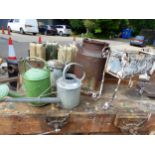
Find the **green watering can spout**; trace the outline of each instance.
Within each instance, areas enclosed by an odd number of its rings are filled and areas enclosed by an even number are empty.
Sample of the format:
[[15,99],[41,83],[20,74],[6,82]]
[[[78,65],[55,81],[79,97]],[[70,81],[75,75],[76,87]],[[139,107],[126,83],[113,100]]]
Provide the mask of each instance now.
[[1,100],[6,97],[8,96],[13,97],[22,97],[25,95],[22,95],[16,92],[10,91],[8,85],[7,84],[4,84],[0,85],[0,100]]

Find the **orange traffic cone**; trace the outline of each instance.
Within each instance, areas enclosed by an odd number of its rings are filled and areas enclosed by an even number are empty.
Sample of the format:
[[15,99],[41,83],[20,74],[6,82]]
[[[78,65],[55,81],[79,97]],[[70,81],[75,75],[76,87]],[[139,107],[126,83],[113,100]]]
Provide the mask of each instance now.
[[15,52],[12,41],[11,36],[8,41],[8,60],[17,60],[15,53]]
[[42,40],[41,36],[39,36],[38,41],[39,44],[42,44]]
[[8,27],[8,35],[11,35],[10,31],[10,27]]
[[2,34],[5,34],[4,30],[4,26],[2,26]]

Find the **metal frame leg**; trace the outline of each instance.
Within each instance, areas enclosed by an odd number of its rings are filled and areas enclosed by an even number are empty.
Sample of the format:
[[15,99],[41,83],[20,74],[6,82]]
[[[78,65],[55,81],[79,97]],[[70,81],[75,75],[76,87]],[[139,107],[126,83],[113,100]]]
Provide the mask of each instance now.
[[118,91],[120,84],[122,80],[123,79],[119,79],[117,83],[117,87],[115,89],[111,99],[110,100],[110,101],[105,103],[103,107],[103,109],[108,109],[111,105],[112,107],[112,103],[114,100]]

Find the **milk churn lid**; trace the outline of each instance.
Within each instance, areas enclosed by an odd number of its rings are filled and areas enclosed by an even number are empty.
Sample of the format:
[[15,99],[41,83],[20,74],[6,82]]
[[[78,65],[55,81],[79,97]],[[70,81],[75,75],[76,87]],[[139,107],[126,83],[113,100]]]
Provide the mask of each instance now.
[[9,87],[7,86],[9,85],[3,84],[1,85],[0,86],[0,99],[1,99],[7,96],[9,92]]
[[36,81],[45,79],[49,77],[49,72],[47,70],[43,69],[35,68],[31,68],[31,69],[27,71],[24,75],[24,78],[28,80]]

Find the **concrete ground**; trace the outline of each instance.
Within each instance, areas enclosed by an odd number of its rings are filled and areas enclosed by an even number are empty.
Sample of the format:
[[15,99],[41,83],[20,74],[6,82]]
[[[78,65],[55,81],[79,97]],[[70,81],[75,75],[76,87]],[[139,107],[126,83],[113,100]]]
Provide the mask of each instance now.
[[[16,33],[11,33],[11,36],[7,35],[7,31],[6,34],[1,34],[0,32],[0,57],[7,57],[8,53],[8,48],[7,41],[10,36],[13,40],[14,47],[16,52],[16,56],[19,58],[20,57],[26,57],[28,55],[29,43],[32,42],[36,42],[38,41],[38,37],[41,36],[43,42],[56,42],[60,44],[67,44],[72,43],[73,39],[73,37],[57,36],[52,36],[38,35],[34,36],[29,34],[25,35],[23,35]],[[99,41],[104,41],[109,43],[112,49],[113,48],[120,50],[120,49],[123,50],[127,49],[128,50],[138,50],[141,48],[135,47],[131,47],[129,44],[129,40],[126,40],[119,39],[115,40],[101,40]],[[82,38],[78,38],[77,36],[76,41],[78,43],[82,43]]]

